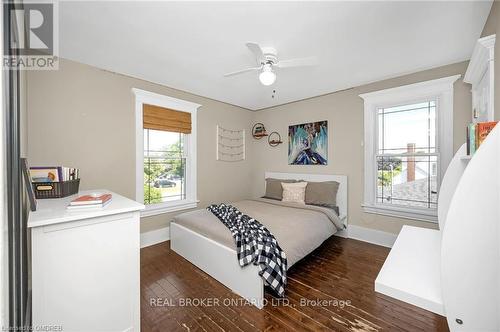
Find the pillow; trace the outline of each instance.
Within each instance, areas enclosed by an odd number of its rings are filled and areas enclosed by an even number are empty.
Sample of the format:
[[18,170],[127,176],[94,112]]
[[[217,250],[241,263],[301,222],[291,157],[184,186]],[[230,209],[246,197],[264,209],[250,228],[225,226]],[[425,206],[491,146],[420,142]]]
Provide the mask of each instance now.
[[281,184],[283,188],[283,196],[282,201],[285,202],[292,202],[296,203],[305,204],[305,194],[307,183],[308,182],[302,182],[288,183],[282,182]]
[[325,181],[323,182],[308,182],[305,192],[305,204],[315,205],[328,207],[333,208],[337,206],[336,199],[337,194],[338,190],[340,184],[335,181]]
[[281,184],[282,182],[287,183],[291,183],[298,182],[295,180],[283,180],[271,178],[267,178],[266,181],[266,192],[264,198],[266,198],[278,200],[282,201],[282,195],[283,189]]

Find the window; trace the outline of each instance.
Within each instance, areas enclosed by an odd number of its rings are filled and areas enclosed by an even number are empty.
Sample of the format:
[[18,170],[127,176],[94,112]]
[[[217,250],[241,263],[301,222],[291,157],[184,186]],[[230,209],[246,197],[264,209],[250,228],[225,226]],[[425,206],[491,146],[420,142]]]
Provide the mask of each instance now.
[[365,156],[364,201],[363,206],[365,212],[436,222],[439,185],[453,152],[453,84],[461,75],[454,76],[360,95],[365,101],[365,135],[364,142]]
[[200,105],[177,99],[133,88],[136,100],[136,199],[144,203],[146,208],[142,215],[147,216],[197,207],[196,187],[196,112]]
[[376,158],[377,170],[377,188],[376,203],[400,206],[436,209],[437,205],[437,174],[432,175],[432,170],[436,168],[439,158],[436,145],[436,101],[428,101],[387,108],[379,108],[377,112],[378,122],[377,130],[378,142]]
[[186,200],[186,156],[184,153],[183,142],[185,138],[185,134],[181,133],[148,129],[144,129],[144,204],[147,205],[171,201]]

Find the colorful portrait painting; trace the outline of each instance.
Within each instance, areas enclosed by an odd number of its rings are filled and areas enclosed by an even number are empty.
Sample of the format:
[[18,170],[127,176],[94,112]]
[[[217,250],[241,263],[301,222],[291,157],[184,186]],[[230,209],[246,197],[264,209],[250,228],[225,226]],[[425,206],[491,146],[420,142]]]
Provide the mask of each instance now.
[[308,123],[289,126],[288,138],[289,142],[288,147],[288,161],[289,165],[327,165],[328,137],[328,121],[319,121],[321,122]]

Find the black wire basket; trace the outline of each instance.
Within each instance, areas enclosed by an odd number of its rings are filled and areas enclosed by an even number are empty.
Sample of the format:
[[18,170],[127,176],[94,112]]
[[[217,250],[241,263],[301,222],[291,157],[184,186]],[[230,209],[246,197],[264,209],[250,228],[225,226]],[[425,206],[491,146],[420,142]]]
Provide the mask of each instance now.
[[32,183],[32,184],[36,199],[40,199],[61,198],[69,196],[78,193],[79,187],[80,179],[75,179],[77,180],[73,180],[58,182],[46,182]]

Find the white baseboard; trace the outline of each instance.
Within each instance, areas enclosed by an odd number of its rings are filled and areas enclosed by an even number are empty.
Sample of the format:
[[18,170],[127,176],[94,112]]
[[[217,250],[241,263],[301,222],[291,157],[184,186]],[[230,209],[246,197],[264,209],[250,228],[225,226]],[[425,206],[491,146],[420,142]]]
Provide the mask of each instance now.
[[154,245],[162,242],[167,241],[170,239],[170,231],[168,226],[166,227],[151,231],[142,233],[140,235],[140,247],[142,248]]
[[[350,238],[366,242],[391,248],[397,238],[397,234],[390,233],[377,230],[354,225],[349,225],[347,230],[344,230],[337,233],[335,235],[346,238]],[[165,227],[163,228],[143,233],[140,234],[140,243],[142,248],[157,244],[169,240],[170,236],[169,227]]]
[[347,236],[349,238],[358,240],[378,245],[391,248],[393,245],[398,235],[396,234],[381,231],[354,225],[348,225]]

